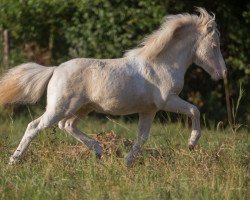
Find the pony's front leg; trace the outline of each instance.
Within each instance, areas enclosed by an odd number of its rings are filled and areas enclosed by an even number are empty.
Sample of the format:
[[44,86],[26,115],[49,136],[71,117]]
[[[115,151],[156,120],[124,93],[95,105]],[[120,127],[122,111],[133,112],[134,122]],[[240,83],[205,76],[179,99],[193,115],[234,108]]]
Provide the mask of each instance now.
[[192,150],[197,143],[201,135],[200,120],[200,113],[196,106],[193,105],[183,100],[178,96],[176,95],[170,96],[164,108],[165,111],[168,111],[183,114],[187,115],[191,118],[192,122],[192,131],[191,136],[188,143],[190,151],[191,150]]
[[139,120],[138,131],[137,140],[132,149],[128,154],[125,159],[125,163],[128,167],[129,166],[133,163],[134,159],[139,153],[143,144],[147,141],[149,135],[149,131],[155,115],[155,112],[152,112],[148,113],[139,113]]

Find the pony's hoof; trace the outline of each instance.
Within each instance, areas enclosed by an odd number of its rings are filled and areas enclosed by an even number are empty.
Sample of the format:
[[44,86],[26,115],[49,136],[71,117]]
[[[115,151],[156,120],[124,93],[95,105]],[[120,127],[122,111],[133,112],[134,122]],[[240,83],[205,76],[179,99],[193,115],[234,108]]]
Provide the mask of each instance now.
[[14,165],[18,163],[20,161],[18,159],[13,157],[12,155],[9,159],[9,161],[8,165]]
[[98,159],[101,159],[102,155],[102,148],[98,142],[96,142],[94,146],[95,154]]
[[190,151],[193,151],[194,149],[194,145],[193,144],[189,144],[188,147]]
[[127,167],[131,167],[134,162],[134,156],[130,151],[130,154],[129,152],[125,158],[125,164]]
[[102,157],[102,153],[95,153],[96,157],[96,158],[101,159]]

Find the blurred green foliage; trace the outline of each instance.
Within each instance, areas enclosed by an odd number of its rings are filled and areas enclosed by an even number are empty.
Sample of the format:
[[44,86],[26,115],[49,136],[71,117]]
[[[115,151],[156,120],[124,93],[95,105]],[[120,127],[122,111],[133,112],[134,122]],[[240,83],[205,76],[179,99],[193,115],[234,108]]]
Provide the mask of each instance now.
[[[50,61],[52,65],[57,65],[67,60],[77,57],[114,58],[122,56],[126,50],[132,48],[138,44],[141,39],[159,27],[165,15],[186,12],[194,13],[194,6],[201,6],[216,14],[216,18],[221,35],[222,52],[225,58],[229,71],[229,77],[231,97],[233,100],[237,98],[239,87],[239,83],[242,82],[242,86],[245,91],[244,96],[239,109],[239,121],[245,124],[250,122],[250,90],[249,86],[250,70],[250,3],[246,0],[219,1],[167,0],[157,0],[153,1],[149,0],[85,0],[18,0],[0,0],[0,30],[8,29],[10,36],[10,58],[9,65],[12,67],[22,62],[31,61],[37,61],[36,58],[30,58],[24,50],[27,44],[35,44],[38,48],[51,51],[51,57]],[[191,67],[186,77],[186,83],[183,91],[181,95],[186,99],[198,105],[203,113],[206,113],[206,118],[209,119],[226,121],[227,117],[226,112],[225,100],[223,82],[214,83],[204,71],[196,67]],[[2,61],[2,45],[0,51]]]

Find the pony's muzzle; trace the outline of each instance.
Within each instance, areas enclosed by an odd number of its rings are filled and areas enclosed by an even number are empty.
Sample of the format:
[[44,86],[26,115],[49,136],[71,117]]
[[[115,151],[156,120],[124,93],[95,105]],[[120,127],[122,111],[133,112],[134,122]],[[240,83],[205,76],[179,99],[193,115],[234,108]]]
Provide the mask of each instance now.
[[221,79],[223,79],[227,77],[227,69],[224,69],[220,70],[215,70],[215,71],[212,76],[212,80],[213,78],[216,82],[217,81]]

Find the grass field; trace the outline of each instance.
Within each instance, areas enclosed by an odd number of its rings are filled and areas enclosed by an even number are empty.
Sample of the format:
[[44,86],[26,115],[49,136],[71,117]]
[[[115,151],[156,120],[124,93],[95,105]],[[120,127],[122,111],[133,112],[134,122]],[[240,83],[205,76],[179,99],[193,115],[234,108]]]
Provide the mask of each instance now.
[[195,151],[190,152],[187,147],[187,140],[190,134],[190,129],[178,123],[162,124],[158,122],[154,122],[149,140],[143,149],[142,155],[131,168],[126,168],[124,164],[124,158],[136,136],[136,122],[125,122],[121,120],[112,121],[108,120],[100,120],[89,117],[83,120],[80,125],[83,130],[100,140],[104,146],[105,154],[101,160],[97,160],[94,155],[74,139],[57,128],[48,129],[40,134],[31,144],[21,163],[14,166],[7,166],[8,158],[17,147],[30,117],[13,119],[7,117],[1,120],[0,129],[0,199],[23,199],[27,200],[44,199],[48,200],[65,199],[210,199],[250,199],[250,133],[243,129],[234,134],[230,129],[218,131],[203,128],[203,135]]

